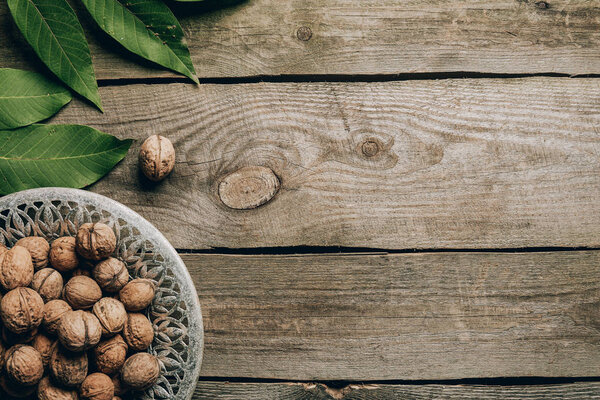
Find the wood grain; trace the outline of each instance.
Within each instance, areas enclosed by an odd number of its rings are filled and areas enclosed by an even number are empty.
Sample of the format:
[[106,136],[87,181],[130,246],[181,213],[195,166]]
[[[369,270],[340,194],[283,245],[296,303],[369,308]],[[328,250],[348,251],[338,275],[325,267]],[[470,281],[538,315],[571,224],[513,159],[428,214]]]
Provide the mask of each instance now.
[[558,377],[600,376],[600,273],[600,251],[566,251],[523,253],[465,253],[379,254],[278,256],[274,255],[252,256],[184,254],[183,258],[194,280],[200,298],[205,326],[205,351],[201,375],[208,377],[229,377],[272,378],[290,380],[428,380],[501,377],[550,376]]
[[[600,0],[575,1],[567,0],[550,0],[543,2],[532,0],[501,0],[486,2],[479,0],[367,0],[299,0],[282,2],[278,0],[252,0],[219,11],[205,12],[202,5],[173,5],[182,22],[199,76],[205,78],[271,75],[350,74],[393,74],[397,73],[467,71],[495,73],[556,73],[579,74],[600,73]],[[99,31],[80,8],[85,23],[98,77],[104,79],[175,76],[146,62],[137,65],[139,60],[120,50],[120,46]],[[0,67],[32,67],[33,54],[24,45],[9,16],[5,2],[0,2]]]
[[[60,113],[52,122],[89,124],[111,134],[138,139],[127,159],[92,189],[127,205],[155,224],[176,248],[199,249],[215,247],[243,248],[273,246],[351,246],[392,249],[431,248],[512,248],[550,246],[600,246],[600,79],[531,78],[404,81],[379,83],[270,83],[235,85],[132,85],[101,88],[105,115],[77,101]],[[223,204],[218,194],[219,182],[230,173],[251,165],[270,168],[280,181],[279,191],[267,204],[251,210],[233,210]],[[169,137],[176,147],[177,161],[173,174],[158,185],[143,179],[138,170],[137,154],[141,141],[153,133]]]
[[600,399],[600,384],[596,382],[586,382],[566,384],[543,385],[505,386],[464,385],[405,385],[373,384],[365,385],[353,384],[341,389],[332,389],[322,384],[306,383],[248,383],[208,382],[200,381],[196,389],[193,400],[229,400],[248,399],[279,400],[356,400],[401,399],[405,400],[432,399],[445,399],[452,400],[467,399],[488,400],[521,399],[525,400],[548,399]]

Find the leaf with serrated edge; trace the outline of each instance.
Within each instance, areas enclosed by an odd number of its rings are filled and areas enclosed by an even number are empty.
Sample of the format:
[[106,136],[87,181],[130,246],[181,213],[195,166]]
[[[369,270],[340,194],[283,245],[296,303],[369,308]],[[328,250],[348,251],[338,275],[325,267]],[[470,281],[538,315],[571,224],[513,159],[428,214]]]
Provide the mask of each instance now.
[[15,22],[27,41],[39,57],[55,75],[76,92],[89,100],[101,110],[102,108],[90,52],[85,35],[74,11],[66,0],[7,0],[8,6]]
[[160,0],[138,0],[134,1],[116,0],[81,0],[98,26],[128,50],[142,57],[188,77],[197,83],[198,82],[181,26],[169,8]]
[[0,68],[0,129],[12,129],[28,125],[48,118],[56,113],[72,99],[70,92],[60,85],[47,79],[43,76],[33,72],[7,68]]
[[61,187],[82,188],[95,182],[107,173],[126,155],[133,140],[121,140],[90,127],[79,125],[35,125],[13,130],[0,130],[0,194],[6,194],[30,188],[56,186]]

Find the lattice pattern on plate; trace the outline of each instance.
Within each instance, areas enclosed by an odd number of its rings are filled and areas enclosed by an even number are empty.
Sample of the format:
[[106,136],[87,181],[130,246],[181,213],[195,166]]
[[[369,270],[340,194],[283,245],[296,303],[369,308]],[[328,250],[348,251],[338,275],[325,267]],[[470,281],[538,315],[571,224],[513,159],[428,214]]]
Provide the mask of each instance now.
[[151,279],[156,283],[157,294],[147,314],[154,326],[156,336],[149,351],[157,356],[161,362],[162,376],[155,386],[142,393],[135,394],[135,399],[173,399],[182,400],[191,398],[199,373],[202,354],[203,334],[201,314],[197,296],[192,282],[182,261],[164,237],[150,224],[137,214],[115,201],[89,192],[70,189],[51,188],[25,191],[0,199],[0,242],[10,247],[20,238],[28,236],[42,236],[51,241],[61,236],[74,236],[81,224],[88,222],[102,222],[112,227],[119,243],[113,256],[121,259],[127,264],[131,277]]

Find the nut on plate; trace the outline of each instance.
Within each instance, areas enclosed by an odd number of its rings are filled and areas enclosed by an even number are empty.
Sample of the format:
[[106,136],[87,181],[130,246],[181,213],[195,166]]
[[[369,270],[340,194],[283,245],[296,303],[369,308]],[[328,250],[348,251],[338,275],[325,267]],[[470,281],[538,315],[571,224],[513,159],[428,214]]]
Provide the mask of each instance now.
[[64,287],[64,298],[73,309],[89,309],[98,301],[102,298],[102,292],[99,286],[92,278],[82,275],[71,278]]
[[98,319],[102,327],[102,334],[105,338],[116,334],[122,331],[127,319],[127,313],[123,305],[119,300],[110,297],[106,297],[99,300],[93,307],[93,313]]
[[49,256],[50,246],[46,239],[41,237],[32,236],[30,237],[25,237],[18,240],[15,244],[15,246],[20,246],[26,248],[29,252],[31,256],[33,264],[35,270],[38,270],[44,268],[48,265],[48,260]]
[[55,346],[51,356],[50,365],[50,372],[55,381],[61,385],[69,387],[74,387],[78,386],[83,382],[87,375],[88,369],[88,360],[86,352],[71,352],[65,349],[61,345]]
[[79,264],[79,260],[75,249],[76,245],[76,240],[74,237],[66,236],[64,237],[60,237],[53,241],[50,247],[49,258],[51,266],[60,272],[67,272],[76,268]]
[[170,140],[160,135],[154,135],[147,138],[142,145],[140,150],[139,157],[140,168],[145,176],[152,181],[159,181],[163,179],[173,170],[175,163],[175,150]]
[[73,390],[65,389],[53,385],[53,384],[48,376],[46,376],[40,381],[38,385],[37,392],[38,400],[78,400],[78,396],[77,392]]
[[110,377],[102,373],[93,373],[86,377],[86,378],[81,385],[80,390],[80,394],[81,400],[112,400],[114,395],[114,386]]
[[33,348],[33,347],[25,345],[15,345],[6,352],[5,361],[5,370],[10,379],[16,383],[25,386],[30,386],[39,382],[43,375],[44,370],[42,358],[38,351]]
[[135,351],[144,351],[150,346],[154,338],[154,331],[152,323],[142,313],[132,313],[127,315],[127,321],[123,330],[123,336],[130,350]]
[[142,390],[152,386],[156,383],[160,375],[160,366],[158,360],[154,355],[147,353],[136,353],[127,359],[121,371],[121,382],[135,390]]
[[98,263],[93,270],[93,277],[104,291],[111,293],[119,292],[129,281],[129,273],[124,262],[116,258],[111,257]]
[[148,279],[134,279],[127,284],[119,293],[119,299],[124,305],[127,311],[134,312],[140,311],[148,307],[154,299],[155,293],[155,287],[153,282]]
[[121,335],[117,335],[102,341],[94,348],[94,359],[96,367],[99,371],[108,375],[112,375],[121,369],[127,357],[128,347]]
[[52,300],[45,304],[44,307],[43,326],[48,333],[52,335],[56,335],[60,322],[60,317],[68,311],[72,311],[71,305],[62,300]]
[[0,314],[5,327],[16,334],[20,334],[36,328],[41,324],[43,317],[44,302],[37,292],[29,288],[19,287],[7,293],[2,299],[0,306]]
[[87,259],[97,261],[106,258],[112,254],[116,247],[116,237],[113,231],[108,225],[101,223],[85,223],[80,226],[76,236],[76,249],[79,255]]
[[102,329],[99,321],[92,313],[80,310],[75,311],[68,311],[61,317],[58,329],[58,338],[61,344],[68,350],[77,352],[87,350],[92,348],[98,344],[101,338]]
[[19,246],[15,246],[0,256],[0,284],[6,291],[21,287],[27,286],[32,282],[34,270],[31,256],[28,250],[24,247]]
[[46,302],[60,298],[63,290],[63,277],[57,270],[50,268],[43,268],[36,272],[31,283],[31,288],[35,290],[42,298]]

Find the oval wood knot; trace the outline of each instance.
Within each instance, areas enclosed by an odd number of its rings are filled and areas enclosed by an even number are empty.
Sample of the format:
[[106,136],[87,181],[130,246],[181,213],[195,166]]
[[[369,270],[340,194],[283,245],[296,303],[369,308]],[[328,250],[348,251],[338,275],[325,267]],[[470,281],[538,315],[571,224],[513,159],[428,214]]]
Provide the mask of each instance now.
[[256,208],[266,203],[272,199],[278,191],[280,187],[280,181],[270,168],[259,166],[248,166],[240,169],[226,176],[220,183],[218,189],[219,196],[222,202],[227,206],[233,209],[244,210]]

